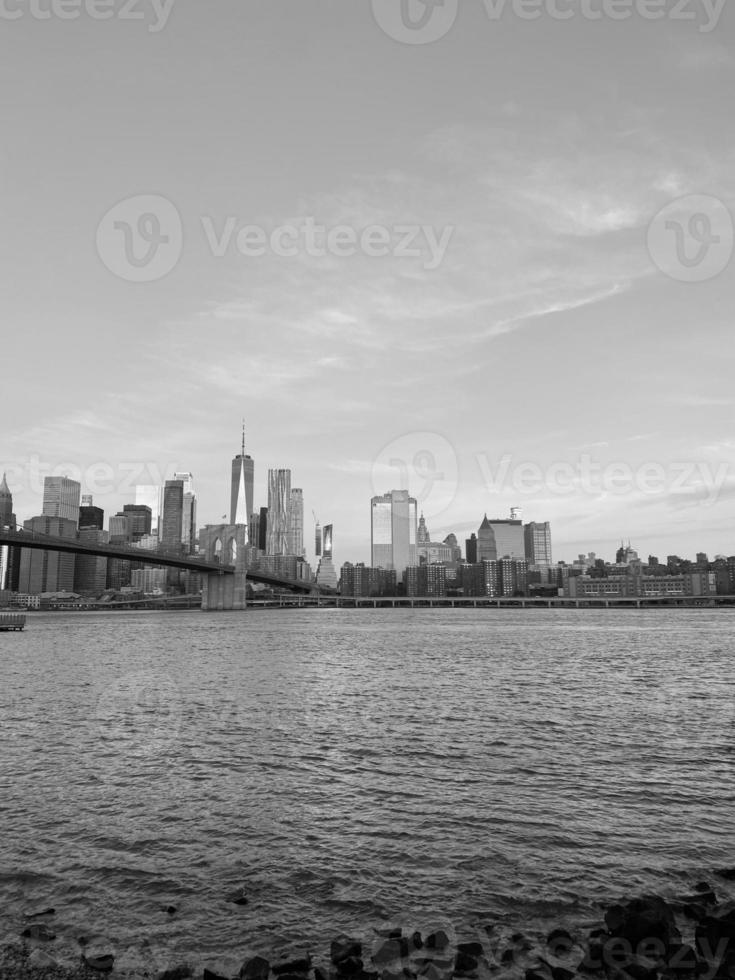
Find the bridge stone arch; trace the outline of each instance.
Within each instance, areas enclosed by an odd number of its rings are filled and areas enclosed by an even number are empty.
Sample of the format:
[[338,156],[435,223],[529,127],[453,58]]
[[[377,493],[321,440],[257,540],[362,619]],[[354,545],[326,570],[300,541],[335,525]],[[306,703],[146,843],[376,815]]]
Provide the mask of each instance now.
[[246,608],[246,564],[247,526],[221,524],[208,525],[200,530],[199,541],[200,552],[206,561],[235,567],[235,574],[209,573],[204,577],[202,595],[202,610],[224,610]]

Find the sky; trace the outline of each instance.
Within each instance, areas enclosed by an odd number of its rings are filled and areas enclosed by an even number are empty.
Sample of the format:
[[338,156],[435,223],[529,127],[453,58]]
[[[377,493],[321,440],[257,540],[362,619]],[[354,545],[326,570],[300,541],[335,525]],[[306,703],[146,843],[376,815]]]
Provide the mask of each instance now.
[[161,482],[177,471],[193,472],[200,525],[219,522],[228,509],[231,458],[240,450],[242,419],[255,468],[256,506],[266,505],[267,469],[286,466],[304,493],[307,555],[312,556],[312,509],[322,524],[334,523],[334,561],[370,561],[370,496],[405,487],[416,495],[433,539],[476,532],[484,514],[551,522],[555,561],[593,550],[611,561],[622,537],[645,555],[735,554],[733,275],[735,11],[714,0],[393,0],[0,0],[0,283],[3,410],[0,455],[20,520],[40,512],[43,475],[67,473],[110,515],[135,498],[134,485]]

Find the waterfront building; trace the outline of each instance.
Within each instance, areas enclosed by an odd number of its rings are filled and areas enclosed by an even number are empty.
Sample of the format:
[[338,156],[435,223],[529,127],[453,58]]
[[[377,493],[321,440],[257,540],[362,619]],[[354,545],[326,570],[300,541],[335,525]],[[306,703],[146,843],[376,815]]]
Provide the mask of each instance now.
[[287,553],[299,557],[304,557],[304,517],[303,490],[299,488],[292,488],[290,494],[288,511],[287,542]]
[[49,476],[44,479],[43,501],[42,508],[42,516],[73,521],[78,527],[79,518],[81,487],[80,483],[63,476]]
[[342,596],[363,597],[391,597],[397,595],[397,578],[395,570],[366,566],[362,562],[355,565],[346,562],[341,568],[340,587],[340,592]]
[[161,525],[160,541],[164,548],[174,549],[180,547],[182,542],[184,480],[167,480],[164,486],[163,503],[163,513]]
[[336,572],[333,562],[333,524],[327,524],[323,530],[323,552],[318,565],[316,575],[316,583],[320,586],[336,590],[338,586],[338,581]]
[[524,536],[525,556],[530,565],[545,566],[551,566],[553,562],[552,557],[551,532],[549,522],[540,523],[536,522],[531,522],[524,525]]
[[265,550],[268,555],[279,556],[288,554],[289,511],[291,498],[291,469],[268,469],[268,509],[267,532],[267,546]]
[[404,575],[406,595],[410,597],[442,597],[446,595],[446,567],[442,564],[423,564],[419,566],[406,567]]
[[405,490],[393,490],[388,493],[371,498],[371,566],[395,570],[398,581],[402,581],[404,568],[418,565],[417,548],[417,501]]
[[156,595],[165,593],[166,589],[166,569],[152,566],[143,566],[143,567],[133,570],[131,574],[131,585],[135,590],[147,595]]
[[254,501],[254,460],[245,451],[245,428],[243,422],[242,442],[241,453],[233,458],[231,466],[231,492],[230,525],[247,525],[249,516],[253,513]]
[[[46,592],[72,592],[74,587],[75,555],[60,552],[35,550],[23,548],[21,552],[18,588],[20,592],[39,595]],[[24,521],[24,529],[35,534],[42,534],[71,539],[77,539],[78,504],[77,517],[73,519],[43,515]]]
[[130,524],[130,520],[129,516],[119,511],[116,515],[109,516],[109,540],[111,544],[118,545],[122,545],[130,543],[131,537]]

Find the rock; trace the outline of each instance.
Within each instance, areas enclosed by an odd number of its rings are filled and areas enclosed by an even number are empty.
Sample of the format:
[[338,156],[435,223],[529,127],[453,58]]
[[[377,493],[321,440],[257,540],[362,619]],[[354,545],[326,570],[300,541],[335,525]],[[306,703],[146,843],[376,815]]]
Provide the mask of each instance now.
[[408,955],[408,941],[404,937],[386,940],[372,955],[373,962],[377,965],[391,962],[397,959],[401,959]]
[[568,953],[574,945],[574,939],[568,931],[562,928],[554,928],[547,936],[546,943],[554,956],[559,956]]
[[53,969],[58,968],[57,962],[49,955],[40,949],[34,949],[28,957],[26,963],[31,967],[37,969]]
[[244,906],[248,904],[248,900],[244,893],[244,888],[242,887],[235,890],[228,895],[227,900],[230,903],[240,906]]
[[41,923],[32,925],[24,929],[22,933],[22,937],[40,941],[53,941],[57,936],[44,924]]
[[411,935],[409,942],[410,947],[415,950],[419,950],[423,948],[424,944],[421,933],[420,931],[414,931]]
[[336,965],[349,958],[360,958],[362,955],[362,945],[360,941],[343,935],[333,940],[331,944],[330,955],[331,962]]
[[689,902],[681,905],[681,911],[686,917],[695,921],[700,921],[708,915],[707,905],[697,902]]
[[695,974],[699,972],[700,962],[693,947],[687,944],[680,944],[676,946],[669,947],[666,963],[666,971],[667,975],[678,975]]
[[276,976],[280,976],[284,974],[307,974],[311,968],[311,956],[307,953],[306,955],[272,966],[272,971]]
[[695,892],[708,892],[713,890],[709,883],[705,882],[698,882],[694,887]]
[[483,953],[483,947],[481,943],[476,941],[459,942],[456,947],[457,951],[467,954],[474,957],[480,957]]
[[193,976],[193,970],[189,965],[183,964],[174,968],[166,970],[158,976],[157,980],[187,980]]
[[427,963],[420,970],[419,976],[428,980],[447,980],[451,977],[451,973],[449,969],[442,970],[439,966],[433,963]]
[[719,876],[727,880],[735,880],[735,868],[730,868],[728,869],[722,869],[714,872]]
[[114,961],[114,954],[103,954],[89,957],[84,957],[84,963],[93,970],[101,972],[109,972],[113,969]]
[[381,938],[394,939],[400,939],[402,936],[402,928],[393,927],[389,929],[374,929],[375,934]]
[[176,914],[177,910],[176,906],[170,905],[165,908],[165,912],[169,915],[171,916],[175,914]]
[[575,975],[574,971],[568,969],[564,967],[551,964],[550,969],[553,980],[572,980]]
[[255,956],[244,963],[240,970],[239,974],[240,980],[267,980],[270,972],[270,962],[261,956]]
[[337,973],[340,978],[352,978],[356,977],[363,972],[363,961],[361,957],[357,956],[348,956],[340,961],[336,966]]
[[30,919],[34,919],[42,917],[47,917],[55,915],[55,908],[48,908],[43,910],[35,912],[29,912],[25,913],[25,918]]
[[502,965],[507,965],[512,963],[515,957],[516,950],[512,947],[508,947],[501,953],[500,961]]
[[425,946],[430,949],[445,949],[449,944],[449,938],[444,930],[440,929],[426,936]]
[[463,975],[471,973],[477,970],[478,965],[478,961],[477,957],[467,952],[464,952],[458,949],[455,957],[454,966],[454,971],[456,975]]
[[695,944],[697,952],[707,963],[716,970],[715,978],[725,978],[735,976],[735,908],[717,915],[710,915],[704,918],[697,926],[695,932]]
[[548,980],[548,976],[546,974],[533,969],[527,969],[525,972],[525,980]]
[[203,971],[203,975],[202,980],[229,980],[219,974],[218,974],[206,967],[205,967]]
[[598,939],[594,939],[589,942],[587,954],[578,965],[576,970],[586,973],[593,973],[601,971],[603,967],[605,952],[604,944]]
[[605,921],[612,937],[624,939],[634,951],[643,942],[654,939],[662,941],[667,947],[671,944],[681,942],[681,936],[676,926],[672,909],[665,900],[655,895],[646,895],[631,901],[625,906],[618,905],[610,907],[605,914]]
[[314,980],[329,980],[327,973],[319,967],[314,967]]

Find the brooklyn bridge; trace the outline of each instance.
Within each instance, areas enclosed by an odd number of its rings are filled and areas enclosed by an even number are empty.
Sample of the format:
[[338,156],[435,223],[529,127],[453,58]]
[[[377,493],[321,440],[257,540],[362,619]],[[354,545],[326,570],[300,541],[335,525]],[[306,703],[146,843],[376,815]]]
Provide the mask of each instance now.
[[322,591],[312,582],[279,577],[248,569],[245,564],[244,543],[236,526],[218,526],[202,536],[205,547],[201,555],[183,555],[179,552],[161,548],[150,550],[131,546],[82,542],[78,539],[57,537],[26,530],[0,528],[0,544],[34,550],[50,551],[127,560],[139,564],[175,568],[198,573],[202,576],[202,608],[206,610],[241,608],[245,606],[245,587],[247,581],[297,593],[313,594]]

